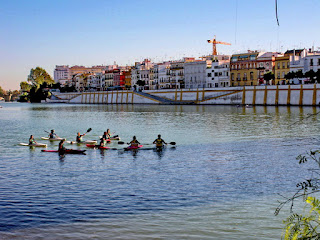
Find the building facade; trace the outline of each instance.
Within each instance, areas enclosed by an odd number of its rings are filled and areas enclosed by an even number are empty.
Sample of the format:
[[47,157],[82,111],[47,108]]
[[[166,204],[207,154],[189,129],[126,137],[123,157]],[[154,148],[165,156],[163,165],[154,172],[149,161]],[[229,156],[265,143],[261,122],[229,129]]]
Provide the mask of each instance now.
[[184,63],[184,69],[185,83],[185,87],[190,89],[201,88],[205,88],[206,86],[206,71],[207,67],[211,67],[212,61],[210,60],[203,60],[205,61],[200,60],[196,60],[196,61]]
[[223,87],[229,87],[230,85],[230,56],[224,55],[219,55],[214,58],[213,58],[211,66],[209,65],[206,70],[206,87],[208,88]]
[[67,65],[56,65],[55,69],[54,70],[54,79],[55,83],[59,83],[58,82],[62,85],[66,85],[67,82],[71,79],[70,75],[69,66]]
[[230,82],[231,86],[254,86],[259,85],[258,77],[259,75],[258,67],[257,58],[263,54],[262,52],[252,51],[249,50],[247,53],[237,54],[235,54],[231,56],[230,65]]
[[184,62],[178,61],[176,62],[172,62],[170,65],[170,88],[178,89],[185,88],[184,70]]

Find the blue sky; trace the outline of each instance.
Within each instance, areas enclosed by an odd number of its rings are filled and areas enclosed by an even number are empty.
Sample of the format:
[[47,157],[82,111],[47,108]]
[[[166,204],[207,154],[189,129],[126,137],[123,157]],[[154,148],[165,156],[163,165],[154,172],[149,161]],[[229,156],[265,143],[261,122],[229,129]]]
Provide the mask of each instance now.
[[185,56],[192,56],[196,57],[210,53],[213,47],[205,41],[216,35],[218,40],[231,43],[231,46],[218,45],[218,52],[228,54],[249,50],[284,51],[291,48],[310,47],[320,47],[320,0],[278,0],[278,10],[280,26],[277,26],[275,15],[275,0],[171,0],[153,1],[138,0],[134,1],[120,0],[115,1],[103,0],[38,0],[34,1],[0,0],[0,85],[5,89],[18,89],[20,82],[26,80],[31,68],[38,66],[45,68],[52,76],[55,65],[82,65],[87,66],[117,63],[121,65],[130,65],[145,58],[150,58],[155,61],[179,59]]

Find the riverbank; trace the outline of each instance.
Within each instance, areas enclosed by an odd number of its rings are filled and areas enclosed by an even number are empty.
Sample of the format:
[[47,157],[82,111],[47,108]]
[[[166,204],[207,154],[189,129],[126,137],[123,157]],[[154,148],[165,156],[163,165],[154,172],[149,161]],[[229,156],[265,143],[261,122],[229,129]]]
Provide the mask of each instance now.
[[320,104],[320,84],[312,84],[308,85],[288,85],[266,86],[254,86],[206,89],[176,89],[154,90],[146,90],[140,92],[129,90],[109,91],[89,92],[67,93],[52,93],[51,99],[47,99],[47,102],[87,104],[155,104],[178,105],[187,105],[191,104],[200,105],[249,105],[290,106],[315,106]]

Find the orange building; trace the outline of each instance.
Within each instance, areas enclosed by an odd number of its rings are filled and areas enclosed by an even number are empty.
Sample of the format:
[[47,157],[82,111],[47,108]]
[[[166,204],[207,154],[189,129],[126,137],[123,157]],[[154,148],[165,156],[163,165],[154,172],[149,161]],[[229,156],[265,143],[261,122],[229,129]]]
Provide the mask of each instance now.
[[123,71],[124,80],[124,84],[126,89],[130,89],[131,87],[131,69],[130,69],[126,71]]

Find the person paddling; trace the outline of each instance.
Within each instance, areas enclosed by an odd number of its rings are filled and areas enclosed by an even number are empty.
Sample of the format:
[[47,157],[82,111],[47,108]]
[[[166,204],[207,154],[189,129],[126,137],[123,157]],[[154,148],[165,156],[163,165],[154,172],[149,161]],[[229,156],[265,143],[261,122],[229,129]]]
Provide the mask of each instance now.
[[156,144],[156,148],[159,149],[163,148],[163,144],[167,144],[166,145],[168,144],[162,139],[160,134],[159,134],[157,139],[154,140],[153,144]]
[[106,144],[106,140],[103,136],[100,140],[99,146],[102,147],[104,147]]
[[29,145],[33,145],[38,143],[34,140],[34,139],[33,135],[31,135],[29,139]]
[[133,136],[133,139],[130,143],[130,147],[138,148],[136,147],[138,147],[140,143],[136,138],[136,136]]
[[84,142],[83,141],[82,137],[86,135],[86,133],[85,133],[81,135],[79,131],[77,134],[76,141],[78,143]]
[[49,135],[49,138],[52,139],[58,138],[57,134],[56,134],[54,129],[52,129]]
[[104,133],[102,137],[102,138],[106,139],[110,139],[111,135],[110,137],[110,131],[108,128],[106,132],[104,132]]
[[65,139],[63,139],[59,142],[59,146],[58,151],[60,155],[63,155],[65,152],[66,148],[64,146]]

